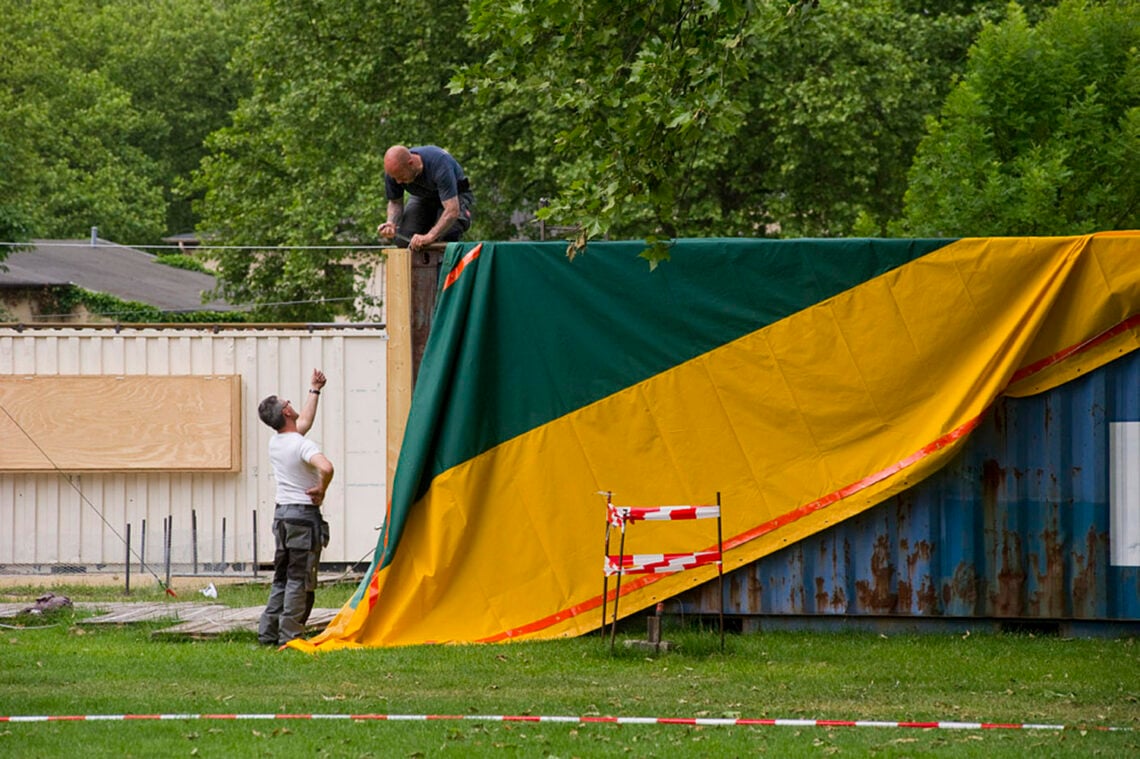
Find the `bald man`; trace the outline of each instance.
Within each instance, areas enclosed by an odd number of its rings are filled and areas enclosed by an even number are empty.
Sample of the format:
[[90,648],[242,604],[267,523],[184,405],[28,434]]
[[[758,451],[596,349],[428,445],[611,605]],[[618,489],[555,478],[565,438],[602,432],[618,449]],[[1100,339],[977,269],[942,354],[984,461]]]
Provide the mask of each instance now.
[[[468,181],[460,165],[447,151],[432,145],[409,148],[402,145],[394,145],[385,152],[384,162],[387,203],[387,220],[377,228],[378,237],[389,239],[396,238],[413,250],[438,242],[456,241],[470,227],[473,198]],[[405,194],[409,197],[405,205]]]

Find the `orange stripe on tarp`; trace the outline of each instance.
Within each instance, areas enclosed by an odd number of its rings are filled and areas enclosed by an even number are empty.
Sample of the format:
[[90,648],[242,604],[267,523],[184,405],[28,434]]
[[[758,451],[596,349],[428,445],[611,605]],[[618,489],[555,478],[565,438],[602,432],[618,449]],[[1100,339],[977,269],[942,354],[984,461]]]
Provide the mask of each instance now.
[[872,485],[915,464],[928,456],[965,436],[978,426],[983,415],[979,415],[900,461],[871,475],[812,502],[802,505],[787,513],[745,532],[724,541],[725,551],[741,545],[851,496]]
[[[907,457],[873,474],[744,532],[722,541],[726,552],[851,496],[909,467],[968,434],[976,428],[982,419],[984,412]],[[1007,386],[1103,342],[1140,324],[1140,315],[1134,315],[1093,338],[1062,350],[1016,372]],[[482,642],[496,642],[535,632],[602,606],[601,594],[592,598],[543,618],[477,641]],[[622,596],[664,579],[670,575],[643,575],[623,586]],[[606,599],[616,598],[616,592],[611,592]]]
[[1140,325],[1140,314],[1131,317],[1126,320],[1080,344],[1063,349],[1052,355],[1038,361],[1015,372],[1008,385],[1013,385],[1029,376],[1054,365],[1080,352],[1093,347],[1134,328]]
[[456,281],[468,264],[477,259],[481,251],[483,242],[479,244],[465,255],[448,274],[444,281],[443,288],[445,290],[449,287]]

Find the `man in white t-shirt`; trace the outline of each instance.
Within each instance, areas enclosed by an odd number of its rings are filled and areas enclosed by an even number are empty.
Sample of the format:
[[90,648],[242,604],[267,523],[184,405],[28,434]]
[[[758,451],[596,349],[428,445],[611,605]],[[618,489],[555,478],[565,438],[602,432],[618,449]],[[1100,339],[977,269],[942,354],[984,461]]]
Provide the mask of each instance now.
[[291,402],[273,394],[262,400],[258,408],[260,419],[276,431],[269,441],[269,457],[276,483],[276,504],[273,523],[275,542],[274,575],[268,602],[259,622],[259,642],[268,645],[283,645],[305,633],[304,626],[312,609],[321,549],[327,542],[327,528],[319,510],[334,472],[333,466],[316,443],[305,437],[314,421],[321,391],[327,379],[319,369],[314,369],[303,409],[298,413]]

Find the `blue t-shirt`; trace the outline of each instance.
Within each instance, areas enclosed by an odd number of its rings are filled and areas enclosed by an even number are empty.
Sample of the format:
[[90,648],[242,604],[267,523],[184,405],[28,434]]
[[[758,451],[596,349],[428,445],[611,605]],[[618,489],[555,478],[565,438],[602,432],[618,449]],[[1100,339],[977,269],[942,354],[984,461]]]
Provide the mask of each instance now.
[[446,151],[436,146],[428,146],[410,147],[411,153],[419,156],[423,162],[423,170],[412,183],[404,185],[397,182],[385,173],[386,193],[388,200],[402,201],[405,191],[417,197],[430,198],[438,198],[441,202],[457,196],[459,181],[464,178],[463,170],[455,159]]

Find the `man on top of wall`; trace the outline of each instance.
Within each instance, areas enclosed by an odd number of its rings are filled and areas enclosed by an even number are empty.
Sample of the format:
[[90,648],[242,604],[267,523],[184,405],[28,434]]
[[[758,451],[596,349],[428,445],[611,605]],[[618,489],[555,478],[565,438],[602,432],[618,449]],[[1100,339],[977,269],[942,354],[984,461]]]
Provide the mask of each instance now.
[[[395,238],[414,250],[433,243],[456,241],[471,226],[471,207],[474,201],[469,182],[461,166],[447,151],[432,145],[409,148],[402,145],[394,145],[385,152],[384,162],[387,203],[387,220],[376,228],[378,236],[387,239]],[[405,192],[409,197],[405,205]]]

